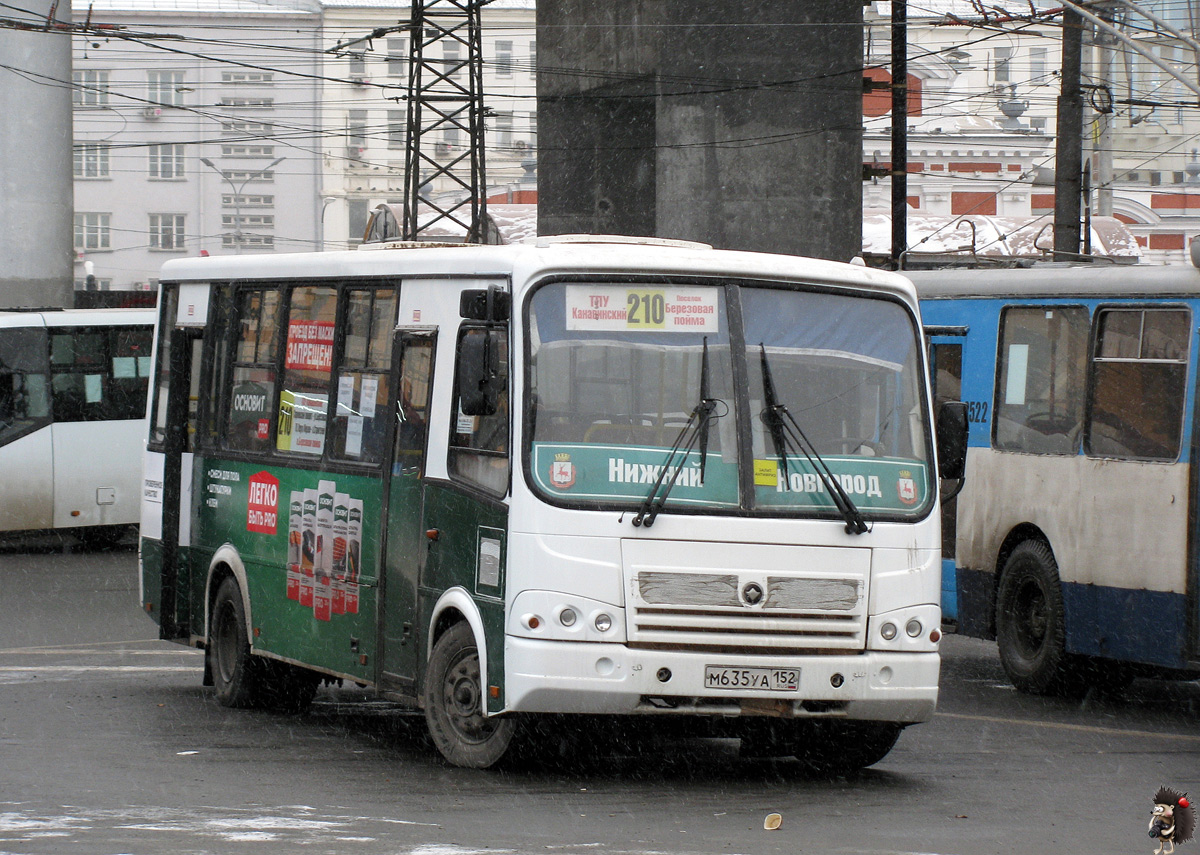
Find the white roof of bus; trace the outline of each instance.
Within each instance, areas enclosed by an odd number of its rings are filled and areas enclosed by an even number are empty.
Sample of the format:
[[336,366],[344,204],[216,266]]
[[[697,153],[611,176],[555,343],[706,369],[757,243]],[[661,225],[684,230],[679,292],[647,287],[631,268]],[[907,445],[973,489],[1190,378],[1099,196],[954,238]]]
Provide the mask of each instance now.
[[1049,265],[1030,268],[911,270],[903,273],[915,283],[920,299],[946,299],[972,297],[1062,297],[1066,296],[1107,298],[1165,296],[1200,297],[1200,270],[1190,265],[1097,265],[1055,266]]
[[903,277],[889,272],[848,264],[788,255],[711,249],[703,245],[606,236],[572,236],[558,240],[544,237],[527,244],[437,246],[294,254],[231,255],[168,260],[159,277],[164,282],[209,282],[248,279],[301,279],[346,277],[406,277],[442,275],[458,277],[511,277],[519,283],[557,273],[612,274],[634,271],[662,275],[672,274],[743,277],[823,284],[842,284],[883,290],[913,298],[911,286]]
[[93,326],[153,324],[156,318],[156,309],[100,308],[102,309],[66,309],[62,310],[46,309],[19,311],[0,310],[0,328],[10,328],[58,326]]

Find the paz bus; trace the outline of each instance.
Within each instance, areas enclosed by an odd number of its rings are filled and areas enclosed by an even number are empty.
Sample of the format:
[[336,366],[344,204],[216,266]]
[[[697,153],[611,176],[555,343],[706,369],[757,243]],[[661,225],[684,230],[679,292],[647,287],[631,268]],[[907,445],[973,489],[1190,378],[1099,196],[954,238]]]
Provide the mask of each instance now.
[[0,312],[0,472],[6,489],[0,491],[0,532],[9,537],[51,530],[68,531],[90,541],[114,540],[136,525],[140,517],[141,463],[146,436],[146,407],[155,315],[153,309],[40,310]]
[[1200,324],[1200,271],[1192,266],[1049,266],[1026,269],[905,271],[917,286],[930,347],[935,396],[965,401],[970,423],[967,476],[962,492],[946,505],[947,613],[956,612],[959,633],[997,641],[1002,665],[1015,687],[1031,693],[1080,692],[1092,685],[1119,686],[1138,675],[1182,675],[1200,668],[1197,513],[1200,491],[1192,459],[1196,453],[1197,329]]
[[349,680],[424,713],[434,744],[451,764],[485,769],[501,761],[540,714],[569,714],[669,719],[829,769],[855,769],[880,761],[905,726],[931,718],[939,689],[939,472],[953,474],[965,451],[965,409],[946,406],[943,419],[962,428],[938,459],[916,299],[907,279],[857,266],[664,241],[576,236],[508,246],[365,245],[355,252],[176,259],[163,266],[141,529],[141,598],[164,638],[205,649],[205,678],[225,705],[303,708],[321,680]]

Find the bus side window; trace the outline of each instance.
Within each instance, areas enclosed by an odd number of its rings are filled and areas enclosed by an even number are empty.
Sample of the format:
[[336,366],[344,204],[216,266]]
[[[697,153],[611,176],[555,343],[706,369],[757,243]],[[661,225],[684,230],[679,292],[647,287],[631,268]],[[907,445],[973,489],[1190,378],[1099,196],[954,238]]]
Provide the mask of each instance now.
[[276,410],[275,397],[275,368],[277,341],[279,297],[278,292],[265,290],[243,290],[236,294],[232,322],[235,335],[228,417],[225,426],[225,445],[234,449],[267,452],[273,448],[271,429]]
[[149,373],[152,336],[152,328],[130,327],[114,329],[110,334],[110,366],[111,376],[107,406],[108,417],[112,419],[139,419],[145,416],[147,389],[147,378]]
[[[470,327],[465,325],[460,331],[457,352],[461,355],[455,368],[453,416],[448,462],[450,472],[462,479],[502,496],[507,490],[509,471],[508,447],[509,425],[508,374],[508,334],[505,328]],[[458,394],[460,375],[464,368],[461,358],[464,340],[470,337],[481,337],[490,334],[495,336],[499,361],[499,375],[495,384],[498,389],[495,412],[487,415],[467,415],[462,412]]]
[[995,400],[994,441],[995,448],[1024,453],[1070,455],[1077,453],[1083,421],[1086,384],[1088,338],[1090,325],[1087,309],[1077,306],[1015,306],[1004,309],[1001,319],[1001,337]]
[[348,289],[341,325],[344,335],[336,389],[336,401],[333,415],[331,457],[369,463],[379,463],[383,459],[388,426],[387,416],[390,404],[390,380],[391,350],[396,312],[395,289]]
[[1098,339],[1092,367],[1091,404],[1087,429],[1086,451],[1092,456],[1173,460],[1179,455],[1186,393],[1187,364],[1190,322],[1187,308],[1172,309],[1102,309],[1097,318]]
[[50,406],[47,357],[45,331],[41,329],[0,329],[0,445],[5,444],[40,426],[50,422]]

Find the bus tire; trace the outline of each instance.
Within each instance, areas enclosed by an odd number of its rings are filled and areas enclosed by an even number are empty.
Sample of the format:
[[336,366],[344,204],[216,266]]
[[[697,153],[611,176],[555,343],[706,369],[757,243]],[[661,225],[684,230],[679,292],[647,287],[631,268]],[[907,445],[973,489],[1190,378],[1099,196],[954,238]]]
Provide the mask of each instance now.
[[880,762],[895,746],[903,726],[895,723],[885,722],[821,720],[803,723],[799,734],[793,735],[791,742],[792,753],[801,763],[807,773],[824,777],[849,775]]
[[245,708],[259,705],[266,661],[252,654],[247,636],[247,622],[239,585],[234,577],[227,577],[220,584],[213,602],[209,640],[211,648],[212,677],[218,701],[224,706],[234,708]]
[[449,629],[435,643],[429,662],[424,687],[425,715],[430,735],[439,752],[453,765],[470,768],[491,768],[503,759],[515,734],[516,722],[510,717],[492,717],[483,715],[484,687],[476,643],[469,624],[460,621]]
[[1003,668],[1010,681],[1019,691],[1041,695],[1066,693],[1075,684],[1070,669],[1070,658],[1065,649],[1065,620],[1061,585],[1053,553],[1044,542],[1028,539],[1014,549],[1004,566],[997,595],[996,620],[998,649]]

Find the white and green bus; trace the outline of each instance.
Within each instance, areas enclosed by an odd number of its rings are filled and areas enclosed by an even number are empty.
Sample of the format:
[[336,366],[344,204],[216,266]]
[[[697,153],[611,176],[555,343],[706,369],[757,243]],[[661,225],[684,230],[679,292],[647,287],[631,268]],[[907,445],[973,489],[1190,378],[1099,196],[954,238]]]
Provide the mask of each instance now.
[[[436,747],[453,764],[490,768],[545,714],[666,717],[828,770],[856,769],[881,760],[904,727],[932,716],[938,693],[940,544],[938,457],[916,297],[907,279],[859,266],[645,239],[574,237],[510,246],[366,246],[355,252],[171,260],[162,273],[141,529],[142,604],[166,638],[206,650],[205,678],[225,705],[304,707],[322,680],[349,680],[424,712]],[[946,407],[941,475],[957,477],[965,443],[965,410]]]

